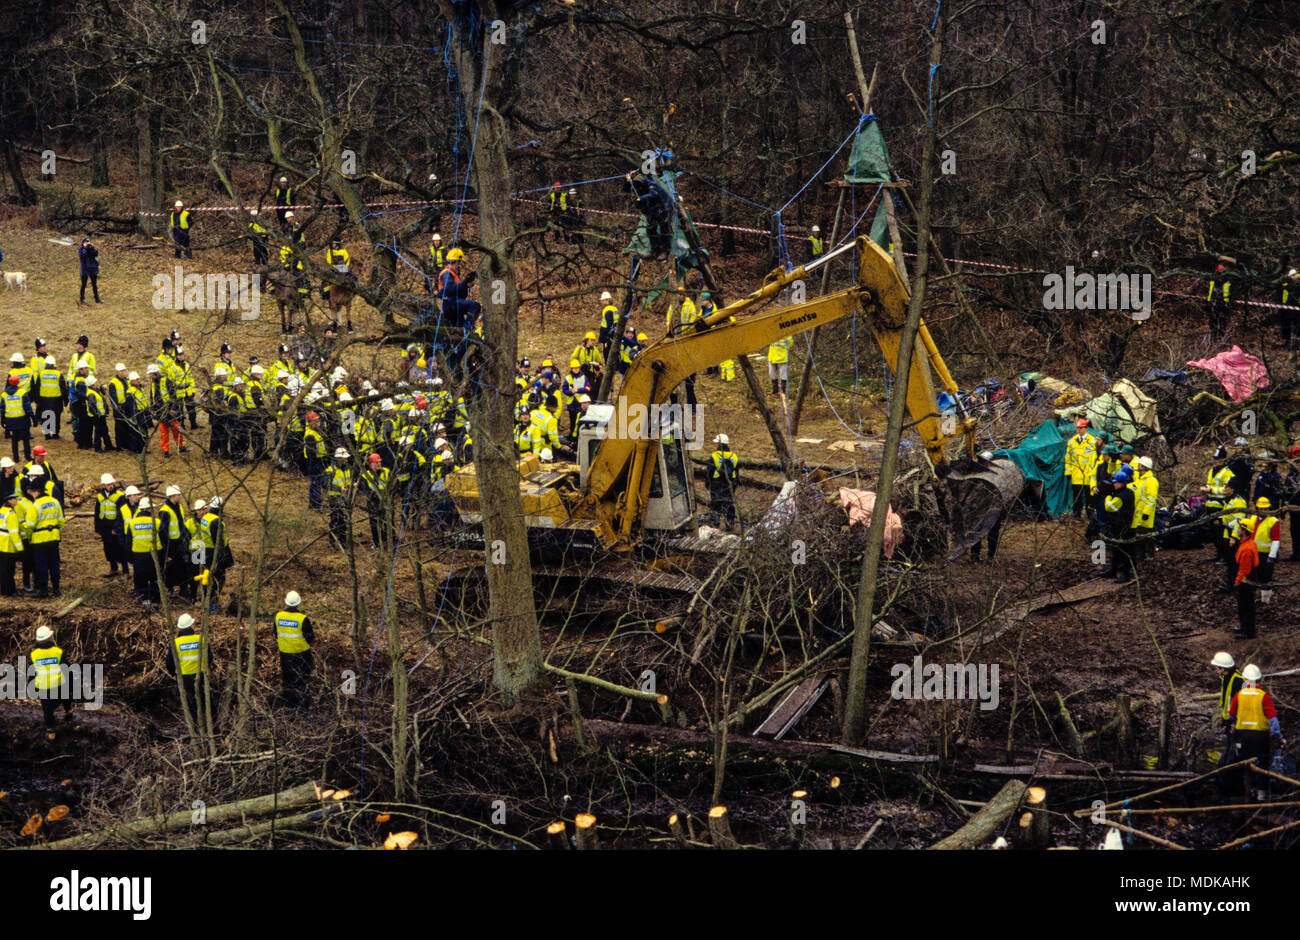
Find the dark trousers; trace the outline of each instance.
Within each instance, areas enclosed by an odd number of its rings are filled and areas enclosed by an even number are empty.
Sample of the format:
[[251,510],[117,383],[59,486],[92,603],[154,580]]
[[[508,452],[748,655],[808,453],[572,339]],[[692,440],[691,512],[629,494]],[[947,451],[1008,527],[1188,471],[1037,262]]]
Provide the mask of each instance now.
[[71,404],[70,409],[73,435],[79,449],[85,449],[90,447],[91,433],[91,428],[84,401],[79,401]]
[[121,538],[118,532],[99,532],[102,543],[105,559],[110,565],[110,572],[115,574],[120,560],[125,571],[127,564],[121,552]]
[[180,679],[181,693],[184,697],[185,704],[188,708],[190,717],[194,722],[197,730],[199,726],[199,715],[198,706],[199,698],[198,673],[189,675],[182,675]]
[[[1270,769],[1271,757],[1271,738],[1269,730],[1236,730],[1235,735],[1239,759],[1247,759],[1254,758],[1255,765],[1263,769]],[[1266,789],[1268,778],[1258,775],[1247,768],[1243,770],[1247,792],[1256,789]]]
[[[24,429],[6,429],[12,443],[12,458],[16,464],[31,459],[31,431],[29,427]],[[23,447],[24,455],[20,461],[19,452],[20,442]]]
[[32,553],[35,570],[35,586],[39,595],[60,594],[60,542],[56,540],[32,545]]
[[[70,697],[66,698],[50,697],[42,697],[41,701],[45,730],[48,734],[56,731],[56,710],[61,702],[65,716],[71,713],[73,703]],[[57,694],[61,689],[50,690]]]
[[308,492],[309,506],[312,509],[319,509],[322,505],[322,498],[326,484],[326,476],[324,472],[310,473],[309,494]]
[[14,596],[17,592],[15,578],[19,553],[15,552],[2,552],[0,556],[0,596]]
[[280,653],[283,698],[286,705],[296,708],[306,708],[310,703],[308,685],[312,668],[312,652],[308,650],[301,653]]
[[23,572],[24,588],[31,588],[35,567],[34,554],[33,547],[29,544],[24,546],[21,557]]
[[210,455],[216,457],[225,457],[228,452],[229,433],[228,418],[209,411],[210,442],[209,447]]
[[108,424],[106,416],[100,415],[90,419],[92,427],[93,445],[95,451],[99,452],[116,449],[109,434]]
[[134,580],[134,592],[137,600],[158,603],[159,597],[157,575],[153,558],[150,552],[132,552],[132,556]]
[[1220,301],[1214,301],[1209,304],[1208,316],[1210,335],[1213,342],[1223,338],[1227,334],[1230,316],[1230,309],[1229,305]]
[[138,442],[136,435],[129,420],[120,417],[115,419],[115,438],[117,448],[132,453],[138,453],[142,448]]
[[737,515],[734,500],[729,492],[725,493],[710,492],[710,509],[718,514],[720,521],[729,523],[736,521]]
[[190,236],[188,230],[176,227],[172,227],[172,235],[175,247],[175,258],[181,258],[183,252],[185,258],[192,258],[192,251],[190,247]]
[[[63,406],[62,400],[58,398],[37,398],[37,416],[47,439],[52,436],[57,437],[60,431]],[[47,418],[47,414],[53,414],[52,422]]]
[[197,420],[197,409],[195,400],[193,396],[189,395],[185,397],[179,398],[177,403],[179,423],[183,427],[188,418],[191,430],[199,428]]
[[1086,484],[1077,484],[1071,483],[1072,499],[1072,512],[1077,518],[1082,516],[1089,503],[1090,486]]
[[[988,558],[991,563],[995,556],[1000,537],[1000,533],[1003,519],[999,519],[990,530],[986,537],[988,548]],[[981,542],[977,542],[970,548],[970,553],[972,560],[979,561],[981,556]]]
[[349,538],[349,508],[346,500],[332,496],[329,500],[329,510],[330,514],[329,527],[330,534],[338,543],[341,548],[347,545]]
[[185,593],[186,585],[190,578],[190,564],[188,552],[183,550],[170,553],[164,566],[165,585],[168,590],[181,589],[181,593]]
[[92,287],[94,302],[100,302],[97,285],[97,273],[93,274],[81,273],[80,302],[84,304],[87,282],[89,281]]
[[1239,624],[1238,630],[1247,638],[1254,638],[1256,634],[1256,607],[1257,589],[1254,585],[1243,582],[1237,586],[1237,608]]
[[268,264],[268,253],[267,244],[264,239],[254,239],[253,244],[253,260],[255,265],[260,266],[264,266]]

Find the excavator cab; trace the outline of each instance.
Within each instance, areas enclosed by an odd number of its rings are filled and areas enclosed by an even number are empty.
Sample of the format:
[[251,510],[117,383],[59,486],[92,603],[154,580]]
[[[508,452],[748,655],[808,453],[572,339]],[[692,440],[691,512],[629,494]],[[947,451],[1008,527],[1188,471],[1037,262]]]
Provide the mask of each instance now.
[[[689,428],[684,427],[680,409],[665,408],[662,420],[654,429],[658,438],[642,527],[646,534],[665,536],[694,535],[696,529],[695,498],[691,480],[691,471],[686,448]],[[581,489],[587,489],[589,472],[602,441],[619,433],[629,433],[629,426],[619,427],[618,414],[613,404],[591,404],[579,424],[577,446]]]

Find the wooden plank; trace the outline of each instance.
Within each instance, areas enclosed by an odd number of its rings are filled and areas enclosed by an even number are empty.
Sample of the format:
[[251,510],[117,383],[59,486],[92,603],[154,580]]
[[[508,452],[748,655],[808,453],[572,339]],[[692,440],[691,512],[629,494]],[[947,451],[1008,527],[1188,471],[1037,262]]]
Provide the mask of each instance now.
[[753,736],[767,736],[778,742],[794,727],[823,695],[829,683],[829,678],[825,673],[808,677],[788,692],[779,702],[762,724],[752,732]]

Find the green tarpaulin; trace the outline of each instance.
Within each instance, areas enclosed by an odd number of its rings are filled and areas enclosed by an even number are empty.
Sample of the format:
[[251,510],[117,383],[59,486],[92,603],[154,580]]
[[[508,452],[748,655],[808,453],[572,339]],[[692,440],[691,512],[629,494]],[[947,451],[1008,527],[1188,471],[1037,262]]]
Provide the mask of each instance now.
[[[849,183],[882,183],[893,181],[888,151],[878,122],[873,115],[868,115],[861,122],[853,142],[844,179]],[[886,210],[882,199],[873,220],[870,233],[870,238],[883,248],[888,249],[890,240],[888,230]]]
[[1072,493],[1067,479],[1064,474],[1064,463],[1067,437],[1072,433],[1072,427],[1053,418],[1040,423],[1016,448],[994,451],[995,456],[1010,459],[1023,473],[1027,483],[1036,484],[1035,488],[1041,493],[1041,506],[1049,515],[1060,516],[1069,513],[1072,507]]

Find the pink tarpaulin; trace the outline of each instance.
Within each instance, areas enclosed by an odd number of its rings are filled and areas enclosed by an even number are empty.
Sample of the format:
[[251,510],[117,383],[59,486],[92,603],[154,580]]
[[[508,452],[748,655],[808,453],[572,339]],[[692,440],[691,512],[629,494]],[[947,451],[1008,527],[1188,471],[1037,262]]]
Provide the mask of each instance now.
[[[847,509],[850,525],[858,524],[869,525],[875,507],[876,493],[872,491],[840,487],[839,492],[840,505]],[[887,516],[882,549],[885,557],[890,558],[893,551],[902,540],[903,532],[901,517],[891,509]]]
[[1270,381],[1267,371],[1261,360],[1243,351],[1235,344],[1230,350],[1220,353],[1209,359],[1189,361],[1187,365],[1209,370],[1219,378],[1233,401],[1239,401],[1248,397],[1256,390],[1268,386]]

